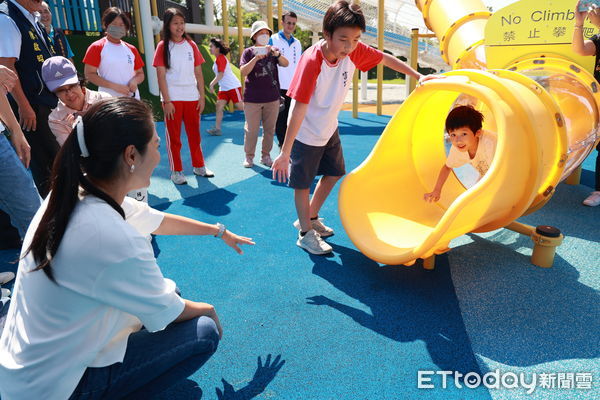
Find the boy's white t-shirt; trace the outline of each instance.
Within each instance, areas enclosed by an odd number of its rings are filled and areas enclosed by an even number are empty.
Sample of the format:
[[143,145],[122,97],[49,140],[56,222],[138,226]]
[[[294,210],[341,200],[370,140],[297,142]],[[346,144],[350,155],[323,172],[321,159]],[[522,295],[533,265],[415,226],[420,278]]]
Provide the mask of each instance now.
[[216,77],[219,72],[223,72],[223,77],[218,83],[219,87],[219,91],[225,92],[231,90],[242,87],[239,80],[232,71],[230,63],[226,56],[219,54],[216,58],[213,64],[212,69]]
[[[175,292],[175,284],[163,276],[145,236],[156,230],[163,220],[164,214],[151,208],[146,204],[126,197],[122,206],[126,215],[126,221],[110,205],[96,197],[87,195],[76,205],[57,253],[52,261],[52,269],[57,283],[50,281],[42,270],[33,271],[36,265],[31,252],[20,261],[10,306],[0,341],[0,383],[0,396],[4,400],[28,398],[35,399],[66,399],[72,394],[87,367],[104,367],[122,361],[125,354],[128,336],[141,329],[142,324],[150,331],[161,330],[178,317],[184,308],[184,302]],[[27,249],[47,207],[47,198],[36,214],[26,234],[23,249]]]
[[[135,72],[145,65],[136,47],[121,40],[119,44],[112,43],[105,37],[89,45],[82,63],[97,67],[99,76],[111,82],[123,85],[128,85],[128,82],[135,76]],[[124,95],[111,89],[100,86],[97,91],[108,93],[115,97],[122,97]],[[140,99],[139,88],[134,95],[135,99]]]
[[[311,146],[325,146],[338,127],[338,115],[350,86],[355,69],[357,68],[364,72],[372,68],[381,62],[383,56],[382,52],[360,42],[354,51],[334,64],[329,63],[324,56],[322,50],[325,41],[321,40],[303,53],[287,94],[292,100],[292,109],[296,102],[307,103],[308,107],[305,117],[299,129],[296,140]],[[293,117],[291,112],[289,118]]]
[[483,131],[479,139],[478,147],[474,159],[470,158],[468,151],[460,152],[455,146],[451,146],[446,162],[446,166],[450,168],[457,168],[466,164],[469,163],[477,170],[481,178],[488,171],[494,157],[497,140],[496,136],[493,132]]
[[[196,43],[190,40],[185,39],[179,42],[169,41],[170,61],[170,68],[166,69],[166,81],[169,94],[171,101],[197,101],[200,96],[197,86],[197,82],[194,71],[195,67],[201,65],[205,61],[200,52]],[[157,46],[153,62],[153,67],[164,67],[164,41],[160,41]]]

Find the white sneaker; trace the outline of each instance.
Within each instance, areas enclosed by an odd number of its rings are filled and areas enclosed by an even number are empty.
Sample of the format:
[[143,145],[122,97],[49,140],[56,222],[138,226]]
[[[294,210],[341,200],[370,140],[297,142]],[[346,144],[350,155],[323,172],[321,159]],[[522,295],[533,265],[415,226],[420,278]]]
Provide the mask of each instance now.
[[600,205],[600,191],[593,191],[583,202],[583,204],[587,206],[594,207]]
[[9,271],[5,272],[1,272],[0,275],[0,284],[4,284],[8,282],[9,282],[15,278],[15,274],[12,272]]
[[313,254],[318,255],[322,255],[330,253],[333,251],[333,248],[323,240],[319,234],[313,229],[312,229],[303,236],[298,235],[297,245],[302,248]]
[[9,297],[11,295],[11,291],[8,289],[2,288],[1,291],[1,297],[4,298]]
[[243,163],[243,167],[246,168],[250,168],[254,166],[253,159],[248,157],[247,156]]
[[213,177],[215,176],[213,171],[210,170],[205,167],[194,167],[193,169],[193,173],[196,175],[209,178],[209,177]]
[[261,157],[261,164],[262,164],[270,168],[273,164],[273,162],[270,156],[268,155]]
[[173,171],[171,174],[171,178],[172,182],[178,185],[188,184],[186,179],[185,176],[182,171]]
[[[332,228],[325,226],[322,222],[323,218],[319,218],[315,220],[311,220],[312,229],[313,229],[323,238],[329,237],[334,235],[334,231]],[[293,225],[296,229],[301,230],[301,227],[298,219],[294,221]]]

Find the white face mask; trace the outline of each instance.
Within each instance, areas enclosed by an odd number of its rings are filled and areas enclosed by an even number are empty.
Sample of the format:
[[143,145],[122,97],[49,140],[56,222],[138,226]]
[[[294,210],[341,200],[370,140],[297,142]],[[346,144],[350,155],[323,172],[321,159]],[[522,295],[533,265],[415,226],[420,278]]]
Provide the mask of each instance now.
[[256,44],[262,46],[264,46],[268,44],[269,39],[269,35],[265,34],[262,34],[256,37]]

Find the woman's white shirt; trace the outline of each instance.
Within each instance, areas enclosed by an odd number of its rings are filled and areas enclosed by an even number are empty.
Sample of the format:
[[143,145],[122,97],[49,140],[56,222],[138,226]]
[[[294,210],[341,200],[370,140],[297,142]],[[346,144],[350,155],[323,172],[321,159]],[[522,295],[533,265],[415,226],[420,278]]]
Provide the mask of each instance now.
[[[51,264],[56,283],[50,281],[42,271],[33,271],[35,264],[31,253],[21,259],[5,327],[0,340],[0,395],[3,400],[22,398],[25,393],[28,398],[65,399],[71,395],[87,367],[103,367],[123,360],[129,334],[140,330],[143,324],[149,331],[162,330],[181,314],[185,303],[175,292],[175,284],[162,276],[146,236],[157,229],[163,220],[164,214],[151,208],[146,204],[126,197],[122,206],[126,215],[126,222],[108,203],[88,194],[75,207],[59,248]],[[47,198],[32,221],[24,240],[23,250],[28,248],[47,205]]]

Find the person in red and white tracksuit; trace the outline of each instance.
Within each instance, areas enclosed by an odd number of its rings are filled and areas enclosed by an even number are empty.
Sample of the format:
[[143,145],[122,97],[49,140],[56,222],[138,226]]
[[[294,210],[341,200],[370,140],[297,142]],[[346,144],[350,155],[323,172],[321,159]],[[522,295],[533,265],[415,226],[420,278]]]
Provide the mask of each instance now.
[[218,84],[220,88],[217,95],[215,127],[206,130],[210,135],[217,136],[221,135],[221,123],[225,106],[231,101],[237,110],[243,110],[242,89],[240,82],[231,69],[231,64],[226,57],[230,50],[228,46],[227,48],[220,39],[214,38],[210,38],[210,53],[215,56],[215,61],[213,65],[213,70],[215,77],[210,83],[209,88],[210,92],[214,94],[214,86]]
[[180,153],[181,147],[181,123],[184,122],[192,160],[193,172],[196,176],[213,177],[214,173],[206,168],[200,143],[200,116],[205,106],[204,85],[201,64],[205,61],[196,45],[185,32],[185,18],[181,11],[174,8],[168,8],[163,15],[164,26],[162,34],[163,40],[158,43],[153,63],[156,68],[165,118],[167,149],[171,171],[171,180],[176,184],[186,184]]

